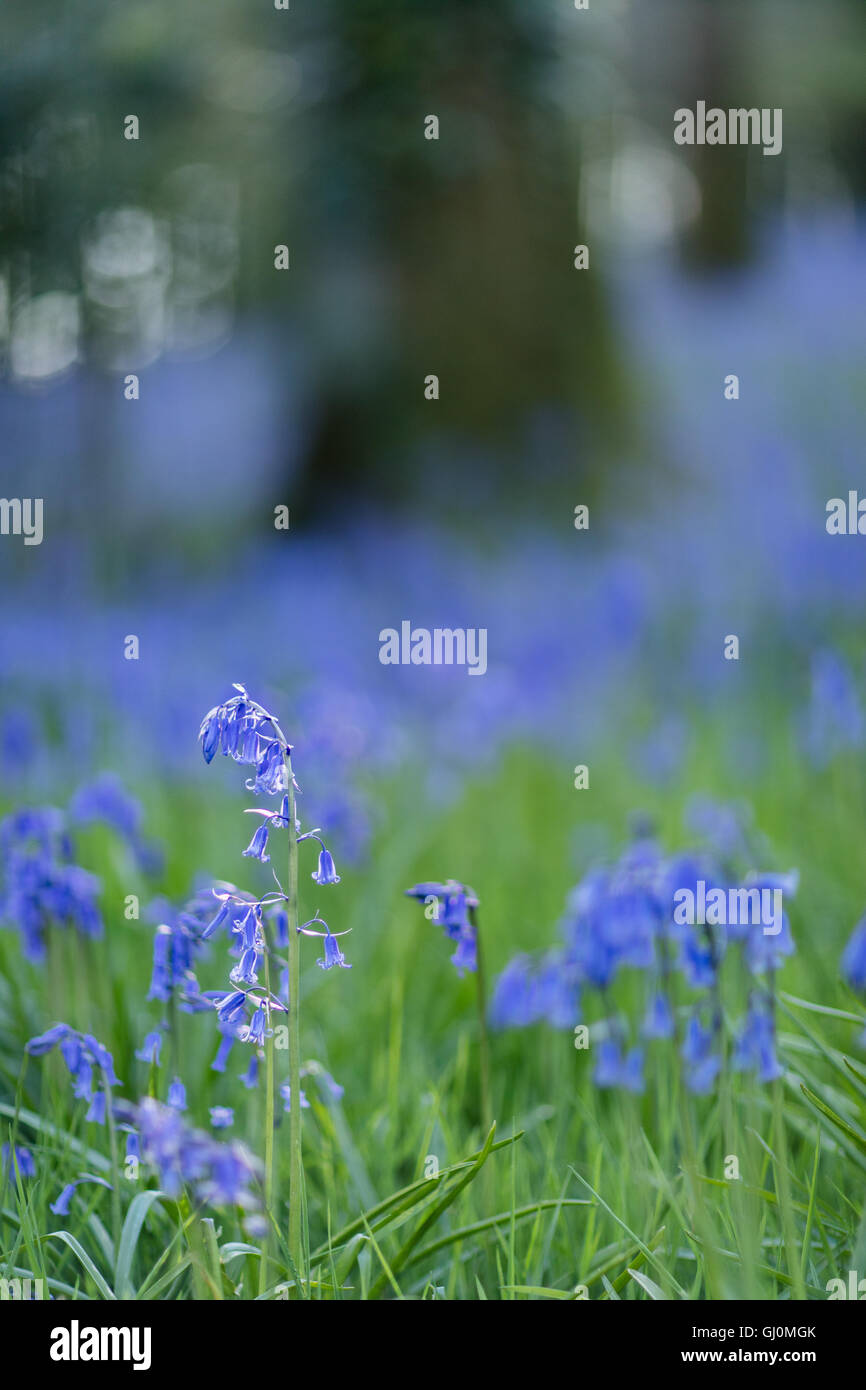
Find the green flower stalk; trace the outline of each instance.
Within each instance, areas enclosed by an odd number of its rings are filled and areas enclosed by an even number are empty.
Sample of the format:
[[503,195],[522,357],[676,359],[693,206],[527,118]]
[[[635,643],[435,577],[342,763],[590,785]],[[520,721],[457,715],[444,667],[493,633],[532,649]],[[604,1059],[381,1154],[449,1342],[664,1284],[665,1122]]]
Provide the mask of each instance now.
[[482,941],[478,923],[479,898],[471,888],[453,879],[443,882],[421,882],[404,893],[424,903],[426,916],[444,929],[446,936],[457,945],[451,960],[460,976],[466,971],[475,974],[479,1038],[479,1105],[482,1133],[488,1133],[493,1120],[490,1093],[490,1074],[485,971]]
[[[279,812],[257,806],[247,812],[262,818],[243,856],[267,863],[269,834],[285,830],[287,837],[287,876],[284,888],[275,872],[276,890],[258,899],[227,885],[213,891],[220,909],[201,935],[203,940],[225,925],[239,961],[230,972],[231,989],[212,998],[223,1035],[251,1044],[265,1056],[265,1200],[270,1215],[274,1212],[274,1030],[270,1022],[273,1012],[288,1014],[289,1081],[280,1094],[286,1095],[289,1114],[289,1194],[288,1249],[297,1296],[302,1296],[306,1284],[304,1198],[300,1032],[300,935],[322,937],[325,955],[317,963],[326,970],[336,966],[350,969],[327,923],[317,916],[302,924],[299,920],[299,844],[312,840],[319,844],[318,868],[310,875],[319,886],[339,883],[332,856],[314,829],[301,834],[296,812],[296,785],[292,764],[292,749],[274,716],[250,698],[243,686],[234,686],[239,693],[207,714],[199,731],[205,758],[209,763],[217,751],[255,767],[255,776],[245,783],[249,791],[282,796]],[[286,952],[285,986],[274,992],[269,964],[274,953],[269,939],[273,925]],[[260,1291],[266,1287],[267,1242],[262,1253]],[[264,963],[264,985],[259,984],[259,968]]]

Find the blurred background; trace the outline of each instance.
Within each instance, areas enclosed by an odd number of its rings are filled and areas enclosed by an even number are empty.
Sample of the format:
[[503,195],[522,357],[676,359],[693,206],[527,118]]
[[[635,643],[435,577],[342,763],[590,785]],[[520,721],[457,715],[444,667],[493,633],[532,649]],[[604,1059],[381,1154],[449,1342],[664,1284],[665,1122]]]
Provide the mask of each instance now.
[[[386,0],[297,0],[287,12],[234,0],[128,3],[35,0],[0,15],[0,428],[3,495],[44,497],[44,543],[0,540],[0,778],[9,801],[53,795],[106,767],[163,787],[201,775],[194,738],[198,717],[238,680],[279,708],[344,853],[365,855],[380,812],[368,778],[412,765],[422,807],[449,806],[476,769],[495,767],[505,746],[535,744],[569,787],[572,765],[620,766],[661,794],[703,748],[700,720],[712,719],[721,790],[754,790],[780,737],[788,765],[819,766],[862,745],[864,561],[860,538],[827,536],[824,507],[862,478],[864,330],[864,9],[852,0],[610,2],[579,13],[565,0],[411,0],[395,11]],[[767,159],[757,147],[686,149],[673,144],[673,110],[697,102],[784,108],[784,153]],[[379,666],[378,632],[407,618],[417,625],[488,628],[489,673]],[[740,636],[740,663],[722,660],[723,639]],[[740,400],[723,398],[727,374],[740,376]],[[590,506],[589,531],[573,528],[577,504]],[[575,245],[590,247],[590,269],[574,269]],[[274,269],[275,246],[289,246],[290,270]],[[277,505],[290,508],[290,530],[274,530]],[[140,638],[139,660],[123,659],[127,635]],[[140,399],[124,398],[128,374],[140,377]],[[429,373],[440,377],[440,399],[424,398]],[[439,118],[439,141],[423,138],[429,114]]]

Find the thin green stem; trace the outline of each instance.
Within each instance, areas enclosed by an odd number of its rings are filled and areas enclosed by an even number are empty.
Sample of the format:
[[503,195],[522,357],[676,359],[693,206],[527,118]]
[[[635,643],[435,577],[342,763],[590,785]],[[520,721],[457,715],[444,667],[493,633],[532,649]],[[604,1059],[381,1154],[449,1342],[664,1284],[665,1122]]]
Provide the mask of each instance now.
[[108,1132],[112,1171],[111,1205],[112,1215],[112,1231],[116,1259],[121,1231],[121,1211],[120,1184],[121,1174],[116,1126],[113,1110],[113,1104],[111,1090],[105,1071],[100,1069],[106,1102],[106,1117]]
[[[490,1083],[489,1041],[487,1023],[486,992],[486,976],[482,937],[478,924],[476,908],[469,908],[469,919],[476,933],[476,1001],[479,1036],[479,1072],[481,1127],[482,1137],[490,1132],[493,1122]],[[485,1164],[481,1177],[481,1193],[485,1208],[485,1215],[490,1215],[494,1205],[493,1174],[489,1166]]]
[[[274,1132],[275,1116],[274,1039],[269,1016],[269,1025],[265,1041],[265,1181],[264,1185],[265,1205],[269,1218],[273,1208],[274,1180]],[[259,1270],[259,1292],[263,1294],[268,1282],[268,1263],[271,1240],[270,1220],[263,1240]],[[268,997],[271,996],[269,950],[264,956],[265,985]]]
[[298,850],[294,785],[290,753],[284,755],[288,785],[288,875],[286,887],[286,909],[288,921],[289,1076],[290,1096],[289,1127],[290,1135],[289,1208],[288,1243],[290,1257],[298,1283],[297,1296],[302,1296],[303,1268],[303,1227],[302,1218],[303,1184],[301,1117],[299,996],[300,992],[300,954],[298,896]]
[[479,1037],[480,1107],[483,1134],[488,1133],[493,1122],[490,1088],[489,1038],[487,1025],[485,965],[481,933],[478,925],[476,909],[470,909],[470,921],[476,931],[476,1001],[478,1017]]

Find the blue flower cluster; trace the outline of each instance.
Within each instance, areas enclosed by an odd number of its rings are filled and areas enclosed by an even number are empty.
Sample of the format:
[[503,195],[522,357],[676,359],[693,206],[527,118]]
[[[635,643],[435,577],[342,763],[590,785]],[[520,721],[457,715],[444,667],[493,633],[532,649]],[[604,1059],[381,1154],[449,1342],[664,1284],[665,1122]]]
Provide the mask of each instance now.
[[[58,1023],[42,1034],[29,1040],[26,1045],[26,1052],[32,1056],[44,1056],[58,1047],[73,1082],[73,1093],[76,1098],[90,1101],[86,1119],[101,1124],[105,1123],[107,1101],[110,1097],[111,1088],[121,1085],[115,1073],[113,1059],[108,1050],[91,1035],[78,1032],[65,1023]],[[102,1089],[94,1089],[94,1083],[100,1075],[102,1079]]]
[[40,963],[45,957],[47,931],[53,925],[76,930],[86,937],[100,938],[104,931],[98,902],[101,884],[97,878],[73,862],[73,845],[63,812],[53,807],[19,809],[0,823],[0,870],[2,877],[0,896],[0,920],[20,931],[23,954],[30,960]]
[[[197,940],[208,941],[221,927],[226,930],[235,964],[229,974],[231,989],[205,992],[201,997],[216,1009],[222,1040],[212,1068],[223,1072],[234,1040],[253,1043],[255,1051],[244,1080],[249,1087],[255,1085],[258,1071],[258,1050],[272,1031],[271,1014],[286,1012],[288,1004],[287,975],[276,953],[289,942],[288,896],[274,872],[276,889],[258,898],[226,882],[215,885],[212,895],[219,905],[214,917],[201,929]],[[204,757],[209,763],[218,749],[236,761],[255,765],[256,775],[245,784],[249,790],[282,795],[279,811],[264,807],[248,808],[248,813],[262,818],[242,856],[269,863],[268,838],[275,831],[294,829],[298,844],[314,840],[319,846],[318,863],[310,878],[321,887],[340,883],[333,858],[315,829],[302,833],[297,817],[292,828],[290,789],[297,790],[290,764],[291,748],[274,716],[250,698],[243,686],[235,685],[238,695],[210,711],[201,724],[200,735]],[[349,968],[337,939],[323,919],[316,916],[296,927],[299,934],[323,939],[323,956],[316,962],[322,969]],[[280,965],[279,990],[266,989],[259,979],[264,960]]]
[[479,899],[471,888],[455,880],[448,880],[444,882],[422,882],[405,891],[405,895],[424,902],[425,912],[432,921],[442,926],[447,937],[458,944],[450,959],[461,977],[465,971],[475,972],[477,968],[477,930],[473,916],[479,906]]
[[[687,1085],[695,1094],[711,1091],[722,1066],[724,1028],[723,981],[750,980],[744,1017],[732,1036],[729,1063],[732,1070],[752,1070],[762,1082],[782,1075],[775,1051],[774,974],[795,948],[785,910],[767,931],[763,920],[720,921],[711,908],[693,915],[680,909],[684,901],[712,902],[712,889],[750,894],[748,902],[782,901],[796,890],[796,875],[748,874],[741,886],[729,859],[703,850],[666,857],[651,836],[641,833],[614,864],[590,871],[571,893],[561,928],[564,944],[537,958],[522,954],[511,961],[497,980],[490,1008],[491,1023],[500,1028],[525,1026],[544,1020],[556,1027],[573,1027],[584,1020],[582,1008],[590,996],[600,1001],[603,1016],[595,1019],[595,1084],[640,1092],[644,1089],[647,1045],[657,1040],[676,1041]],[[616,1006],[616,983],[630,972],[639,972],[644,978],[644,1007],[639,1019],[629,1019]],[[726,970],[726,957],[735,953],[739,968]]]
[[200,990],[194,967],[197,958],[202,954],[207,936],[207,925],[213,913],[213,895],[211,891],[198,891],[179,911],[164,898],[157,899],[148,906],[147,917],[158,922],[154,938],[152,975],[147,999],[166,1003],[175,997],[182,1011],[192,1013],[205,1011],[211,1007],[210,1001]]
[[199,734],[205,761],[210,763],[218,751],[240,763],[255,765],[255,777],[246,783],[248,790],[272,794],[287,790],[288,786],[285,757],[292,752],[275,718],[266,710],[251,699],[242,685],[236,684],[232,687],[240,693],[209,711],[202,721]]
[[[170,1196],[177,1199],[185,1189],[199,1203],[217,1207],[235,1206],[253,1215],[246,1228],[252,1234],[260,1204],[258,1192],[261,1178],[260,1163],[240,1141],[220,1142],[205,1131],[190,1126],[177,1108],[148,1097],[122,1111],[135,1140],[127,1150],[156,1171],[159,1185]],[[224,1123],[227,1112],[223,1111],[213,1123]]]
[[140,803],[127,792],[120,780],[114,773],[105,772],[80,787],[69,802],[69,816],[74,823],[84,825],[99,822],[109,825],[129,845],[141,870],[149,874],[159,873],[164,858],[159,847],[144,838],[142,833],[143,811]]

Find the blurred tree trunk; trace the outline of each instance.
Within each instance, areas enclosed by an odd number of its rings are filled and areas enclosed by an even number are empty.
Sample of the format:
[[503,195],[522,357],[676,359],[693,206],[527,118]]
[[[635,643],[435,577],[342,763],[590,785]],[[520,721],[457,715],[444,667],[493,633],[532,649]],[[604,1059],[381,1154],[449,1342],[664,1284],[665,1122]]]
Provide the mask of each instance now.
[[[577,220],[578,168],[561,113],[550,98],[558,61],[546,15],[498,0],[443,0],[434,7],[416,0],[395,16],[391,0],[347,0],[331,9],[341,37],[341,66],[352,79],[315,113],[328,129],[314,165],[321,187],[304,191],[303,206],[312,198],[327,232],[315,274],[327,278],[341,252],[335,234],[332,178],[347,190],[337,226],[344,237],[371,243],[384,331],[374,373],[366,353],[338,354],[321,372],[318,417],[299,511],[360,493],[369,501],[399,498],[413,491],[413,462],[435,450],[440,489],[447,492],[448,440],[472,451],[474,484],[525,499],[541,484],[538,459],[527,465],[525,435],[538,412],[551,412],[564,422],[552,452],[540,465],[571,487],[588,471],[580,440],[613,435],[622,419],[620,380],[597,272],[574,270],[573,247],[583,240]],[[431,373],[440,377],[440,400],[424,400],[424,381]],[[423,138],[427,115],[439,117],[439,141]],[[466,455],[455,461],[454,486],[466,482]]]

